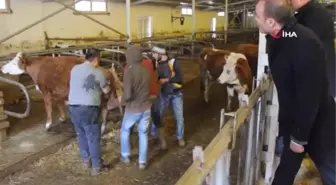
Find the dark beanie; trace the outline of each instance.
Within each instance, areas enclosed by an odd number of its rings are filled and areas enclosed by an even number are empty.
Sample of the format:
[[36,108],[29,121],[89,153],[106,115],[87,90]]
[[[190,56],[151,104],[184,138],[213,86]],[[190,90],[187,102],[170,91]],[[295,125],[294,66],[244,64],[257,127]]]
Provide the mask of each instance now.
[[142,53],[142,48],[139,46],[132,46],[128,48],[125,53],[126,58],[126,62],[129,64],[139,63],[141,62],[143,58]]

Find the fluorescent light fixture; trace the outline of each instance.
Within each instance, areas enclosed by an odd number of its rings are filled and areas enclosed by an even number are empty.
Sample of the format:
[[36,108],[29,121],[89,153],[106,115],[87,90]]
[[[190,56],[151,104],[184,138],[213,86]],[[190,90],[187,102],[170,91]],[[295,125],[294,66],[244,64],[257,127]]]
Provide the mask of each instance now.
[[217,16],[225,16],[225,12],[223,11],[219,12],[217,12]]

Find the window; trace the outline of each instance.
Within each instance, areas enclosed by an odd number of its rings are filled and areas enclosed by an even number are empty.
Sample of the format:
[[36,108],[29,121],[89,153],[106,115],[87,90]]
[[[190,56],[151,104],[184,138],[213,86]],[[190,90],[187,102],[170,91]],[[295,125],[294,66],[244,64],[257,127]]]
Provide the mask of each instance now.
[[[211,20],[211,30],[212,32],[216,32],[216,24],[217,20],[216,22],[216,17],[213,17]],[[216,38],[216,33],[212,33],[212,38]]]
[[252,12],[248,12],[247,16],[249,17],[253,17],[254,15],[254,13]]
[[225,12],[223,10],[222,12],[218,12],[217,15],[217,16],[221,16],[221,17],[225,16]]
[[11,13],[10,5],[9,0],[0,0],[0,13]]
[[92,12],[94,13],[107,12],[107,0],[83,0],[75,4],[75,8],[74,9],[78,11],[85,12]]
[[181,10],[181,14],[184,15],[192,15],[192,9],[190,8],[182,8]]
[[152,37],[153,35],[153,21],[152,16],[139,16],[138,19],[138,37],[141,38]]

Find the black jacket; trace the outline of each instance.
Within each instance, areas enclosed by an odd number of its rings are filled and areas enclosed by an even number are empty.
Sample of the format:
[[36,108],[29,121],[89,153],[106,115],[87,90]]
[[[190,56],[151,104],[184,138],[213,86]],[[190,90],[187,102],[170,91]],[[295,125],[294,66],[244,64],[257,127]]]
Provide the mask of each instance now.
[[[168,82],[162,85],[161,86],[161,93],[166,94],[173,94],[181,92],[180,90],[182,86],[183,76],[180,61],[174,58],[166,61],[160,61],[158,64],[157,70],[159,79],[164,78],[168,78],[169,80]],[[172,64],[173,65],[171,69],[169,61],[170,62],[172,62],[174,59],[174,62],[170,64]]]
[[328,85],[325,68],[326,57],[321,42],[313,31],[297,23],[293,18],[283,27],[283,31],[288,32],[295,33],[298,37],[281,37],[276,39],[269,35],[266,36],[270,70],[278,93],[279,109],[279,127],[280,135],[290,135],[292,140],[303,145],[307,144],[307,142],[312,142],[311,138],[316,138],[318,134],[319,141],[324,138],[319,136],[322,134],[329,139],[328,143],[335,148],[335,103],[333,99],[328,93]]
[[332,17],[329,13],[326,8],[325,8],[320,4],[312,0],[302,7],[297,11],[296,17],[299,23],[313,30],[321,40],[327,55],[327,71],[329,83],[329,90],[331,94],[335,97],[335,93],[336,89],[335,84],[335,62],[336,64],[335,55],[335,46],[334,42],[335,36],[334,29],[334,25]]

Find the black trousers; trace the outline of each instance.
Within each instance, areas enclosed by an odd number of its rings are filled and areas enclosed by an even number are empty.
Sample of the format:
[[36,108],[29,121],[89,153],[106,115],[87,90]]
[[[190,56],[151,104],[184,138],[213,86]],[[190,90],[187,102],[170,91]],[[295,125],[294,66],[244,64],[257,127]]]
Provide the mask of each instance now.
[[289,137],[284,137],[284,146],[279,165],[276,171],[274,179],[272,185],[293,185],[295,177],[301,166],[304,157],[307,152],[315,164],[319,171],[322,180],[325,185],[336,185],[335,178],[335,156],[336,154],[334,149],[326,153],[320,153],[315,150],[313,146],[305,146],[305,152],[301,153],[296,153],[292,151],[289,147],[290,140]]

